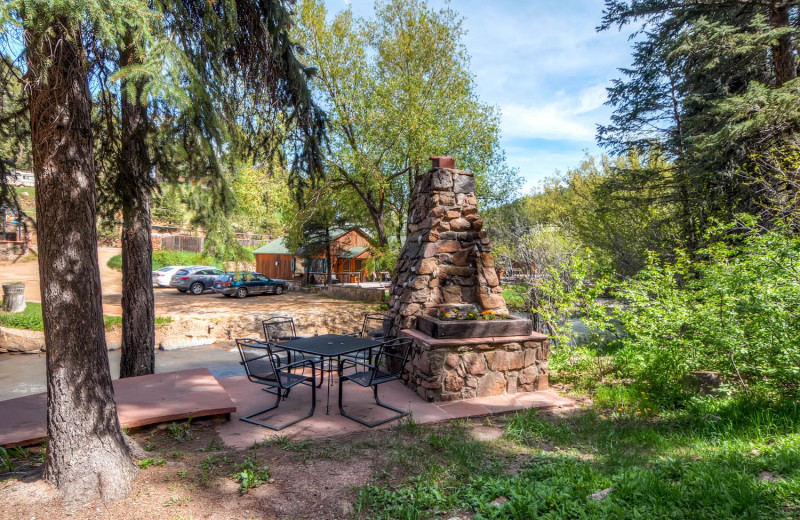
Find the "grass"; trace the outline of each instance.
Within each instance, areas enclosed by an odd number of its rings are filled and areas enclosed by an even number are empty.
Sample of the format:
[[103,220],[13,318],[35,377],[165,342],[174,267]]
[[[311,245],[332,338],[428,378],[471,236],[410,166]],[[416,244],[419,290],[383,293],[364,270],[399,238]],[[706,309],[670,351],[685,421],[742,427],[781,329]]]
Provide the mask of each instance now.
[[[35,207],[35,187],[15,187],[14,189],[16,193],[19,204],[26,213],[33,213],[32,211]],[[35,214],[29,214],[28,216],[35,218]]]
[[[224,264],[202,253],[195,253],[183,251],[159,250],[153,252],[153,262],[152,269],[157,270],[163,267],[174,265],[204,265],[213,266],[224,270]],[[113,269],[122,270],[122,255],[115,255],[108,260],[107,266]]]
[[[0,311],[0,326],[11,328],[39,331],[43,331],[43,322],[41,304],[33,302],[27,302],[25,311],[18,313],[10,313]],[[103,316],[106,330],[110,330],[116,325],[121,324],[122,318],[118,316]],[[173,322],[171,317],[167,316],[155,317],[155,322],[157,326]]]
[[[723,518],[749,519],[800,518],[800,404],[796,401],[773,402],[760,400],[692,398],[678,408],[656,410],[651,403],[656,398],[639,393],[623,401],[613,400],[617,408],[585,408],[564,419],[527,410],[504,419],[505,437],[492,443],[474,441],[459,424],[422,429],[414,441],[399,443],[374,483],[360,487],[355,507],[357,518],[412,519],[454,516],[458,510],[474,514],[474,519],[529,519],[606,518],[610,519]],[[606,488],[614,488],[609,497],[599,501],[588,497]],[[635,413],[643,401],[652,405],[649,415]],[[773,483],[759,477],[766,470],[777,477]],[[390,478],[400,467],[409,472],[400,478]],[[499,506],[490,503],[501,496],[509,500]]]
[[524,304],[524,300],[517,290],[515,290],[515,286],[509,286],[503,289],[502,295],[510,309],[525,311]]

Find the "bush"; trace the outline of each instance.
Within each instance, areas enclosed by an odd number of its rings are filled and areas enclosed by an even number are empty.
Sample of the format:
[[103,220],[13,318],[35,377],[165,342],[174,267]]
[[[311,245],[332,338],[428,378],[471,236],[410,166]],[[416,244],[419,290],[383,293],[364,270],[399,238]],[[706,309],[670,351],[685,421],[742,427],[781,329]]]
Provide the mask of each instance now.
[[[800,239],[780,230],[759,234],[752,230],[733,234],[730,227],[720,227],[712,232],[713,244],[696,255],[703,260],[692,260],[687,254],[679,253],[675,262],[662,264],[655,255],[638,275],[620,286],[615,295],[626,303],[614,310],[624,335],[621,349],[614,354],[618,364],[637,379],[648,384],[659,393],[680,393],[684,375],[693,370],[712,370],[722,372],[729,382],[749,391],[748,386],[788,395],[796,395],[800,389],[800,276]],[[750,223],[745,219],[739,225]]]
[[[184,251],[160,250],[153,252],[153,260],[152,269],[157,270],[163,267],[177,265],[205,265],[217,267],[221,269],[225,269],[224,264],[202,253],[196,253]],[[107,264],[109,268],[120,270],[122,269],[122,255],[115,255],[108,260]]]
[[43,324],[41,304],[32,302],[26,302],[26,307],[24,311],[20,313],[0,312],[0,326],[17,329],[23,329],[39,331],[43,331]]

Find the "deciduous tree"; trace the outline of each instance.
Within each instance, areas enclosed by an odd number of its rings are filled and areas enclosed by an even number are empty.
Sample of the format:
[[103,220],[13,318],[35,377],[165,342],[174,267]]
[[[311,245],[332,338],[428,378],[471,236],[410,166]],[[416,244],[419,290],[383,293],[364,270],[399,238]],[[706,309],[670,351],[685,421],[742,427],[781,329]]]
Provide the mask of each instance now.
[[496,196],[502,199],[511,192],[515,175],[505,164],[499,145],[499,114],[495,109],[480,102],[477,97],[466,48],[462,43],[463,31],[460,17],[450,8],[436,11],[421,0],[377,2],[375,19],[358,20],[349,9],[339,13],[328,23],[324,6],[316,0],[309,0],[301,5],[297,35],[318,73],[314,84],[330,117],[330,149],[324,156],[329,182],[343,194],[348,194],[363,208],[375,233],[377,245],[386,246],[393,229],[398,237],[403,235],[409,194],[417,176],[429,167],[429,155],[451,155],[457,158],[457,167],[476,172],[479,195],[486,201]]

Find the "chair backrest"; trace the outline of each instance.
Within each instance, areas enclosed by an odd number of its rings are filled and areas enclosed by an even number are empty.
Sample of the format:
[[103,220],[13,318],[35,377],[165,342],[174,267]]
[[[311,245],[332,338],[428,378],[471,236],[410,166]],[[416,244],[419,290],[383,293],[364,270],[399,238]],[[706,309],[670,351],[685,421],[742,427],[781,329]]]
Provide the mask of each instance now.
[[252,381],[261,383],[275,380],[276,365],[273,352],[269,343],[260,340],[249,338],[236,339],[237,347],[248,378]]
[[276,342],[293,339],[297,337],[295,326],[292,317],[285,317],[273,317],[262,321],[265,339],[269,342]]
[[391,329],[392,321],[391,317],[380,313],[367,313],[365,316],[361,333],[362,337],[369,338],[384,338],[388,337]]
[[393,379],[400,379],[411,351],[412,342],[412,338],[397,338],[381,344],[378,352],[373,363],[377,370],[373,370],[370,381],[368,386],[371,386],[376,378],[383,379],[382,383]]

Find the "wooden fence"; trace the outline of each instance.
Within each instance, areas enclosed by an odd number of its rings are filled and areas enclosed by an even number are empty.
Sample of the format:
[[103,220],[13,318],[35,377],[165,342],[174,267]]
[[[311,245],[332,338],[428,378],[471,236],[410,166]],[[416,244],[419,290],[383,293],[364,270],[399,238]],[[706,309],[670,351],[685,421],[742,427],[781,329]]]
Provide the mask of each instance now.
[[[160,249],[178,251],[186,251],[198,253],[202,252],[205,238],[201,236],[181,235],[162,235],[158,237],[154,236],[154,249]],[[267,237],[254,238],[252,237],[235,239],[244,247],[248,249],[253,249],[263,244],[270,239]]]

